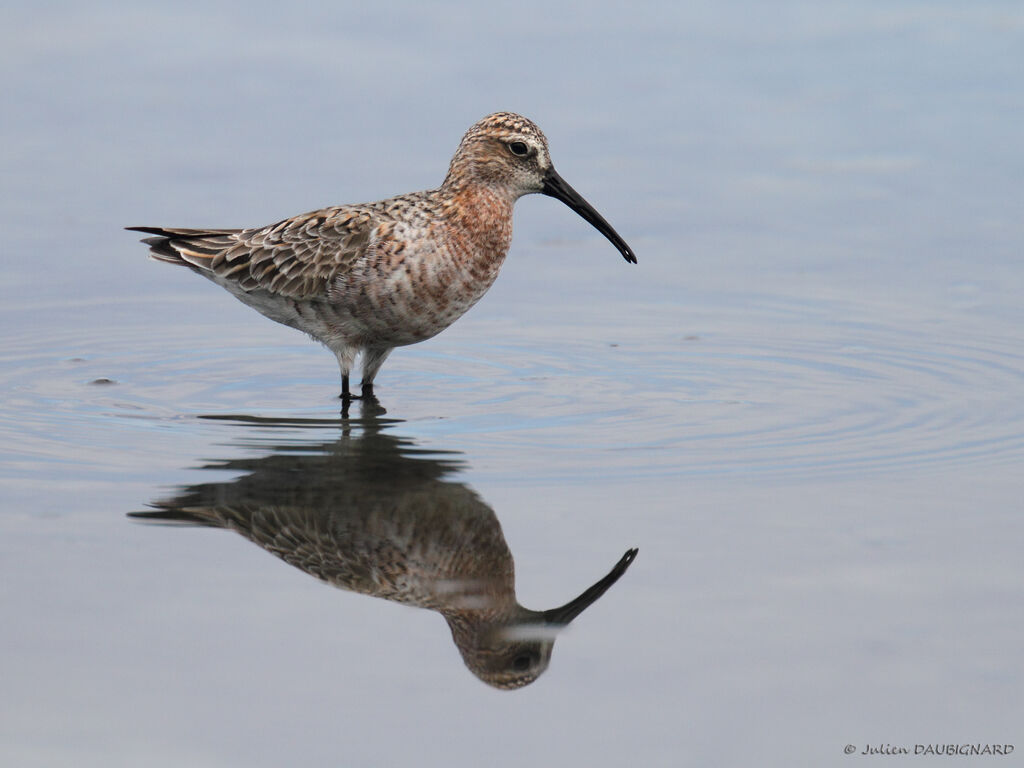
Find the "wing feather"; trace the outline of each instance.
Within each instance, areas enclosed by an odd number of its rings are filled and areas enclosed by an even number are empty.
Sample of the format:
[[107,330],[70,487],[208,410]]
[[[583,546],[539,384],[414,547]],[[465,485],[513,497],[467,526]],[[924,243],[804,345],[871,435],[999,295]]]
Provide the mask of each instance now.
[[346,274],[364,256],[372,240],[376,223],[372,212],[368,209],[347,206],[323,209],[291,218],[266,227],[248,230],[213,230],[147,227],[132,227],[128,229],[156,235],[142,240],[150,246],[152,258],[179,264],[185,264],[232,282],[245,291],[261,289],[292,298],[300,299],[326,295],[330,284],[338,275]]

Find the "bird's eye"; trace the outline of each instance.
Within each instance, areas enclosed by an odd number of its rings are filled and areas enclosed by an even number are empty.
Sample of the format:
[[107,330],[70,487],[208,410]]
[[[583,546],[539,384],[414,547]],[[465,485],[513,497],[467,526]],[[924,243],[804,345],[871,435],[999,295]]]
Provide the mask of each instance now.
[[508,148],[512,154],[522,157],[528,155],[528,146],[523,142],[515,141],[508,144]]
[[526,671],[531,666],[533,659],[531,654],[520,654],[513,659],[512,665],[514,670],[519,671]]

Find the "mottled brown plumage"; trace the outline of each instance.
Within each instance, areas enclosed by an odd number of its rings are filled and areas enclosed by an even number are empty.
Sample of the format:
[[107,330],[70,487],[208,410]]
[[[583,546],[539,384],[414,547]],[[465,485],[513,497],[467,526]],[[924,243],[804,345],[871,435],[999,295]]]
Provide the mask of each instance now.
[[371,203],[331,207],[296,216],[265,227],[238,230],[129,227],[155,236],[144,239],[155,259],[192,268],[271,319],[306,332],[335,352],[342,373],[343,397],[349,397],[348,377],[357,355],[363,354],[363,392],[368,395],[380,366],[394,347],[417,343],[438,334],[474,305],[493,283],[511,244],[513,204],[523,194],[542,193],[561,199],[609,238],[628,261],[636,263],[634,254],[608,223],[553,170],[544,133],[532,122],[514,113],[495,113],[477,122],[463,137],[441,187]]

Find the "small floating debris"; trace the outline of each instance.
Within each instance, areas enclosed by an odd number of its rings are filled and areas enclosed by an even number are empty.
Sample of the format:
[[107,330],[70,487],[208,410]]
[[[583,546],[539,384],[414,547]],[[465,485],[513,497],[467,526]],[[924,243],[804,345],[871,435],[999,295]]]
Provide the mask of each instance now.
[[88,383],[91,385],[96,385],[100,386],[113,385],[118,383],[114,380],[106,377],[102,377],[93,380]]

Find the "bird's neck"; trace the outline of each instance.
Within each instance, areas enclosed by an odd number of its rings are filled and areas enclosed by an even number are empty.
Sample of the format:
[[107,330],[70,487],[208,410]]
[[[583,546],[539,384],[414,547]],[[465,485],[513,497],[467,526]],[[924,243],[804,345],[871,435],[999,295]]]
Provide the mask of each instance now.
[[507,190],[486,185],[469,183],[443,187],[443,208],[452,238],[463,241],[459,244],[464,248],[492,258],[503,259],[510,246],[512,234],[512,217],[515,198]]

